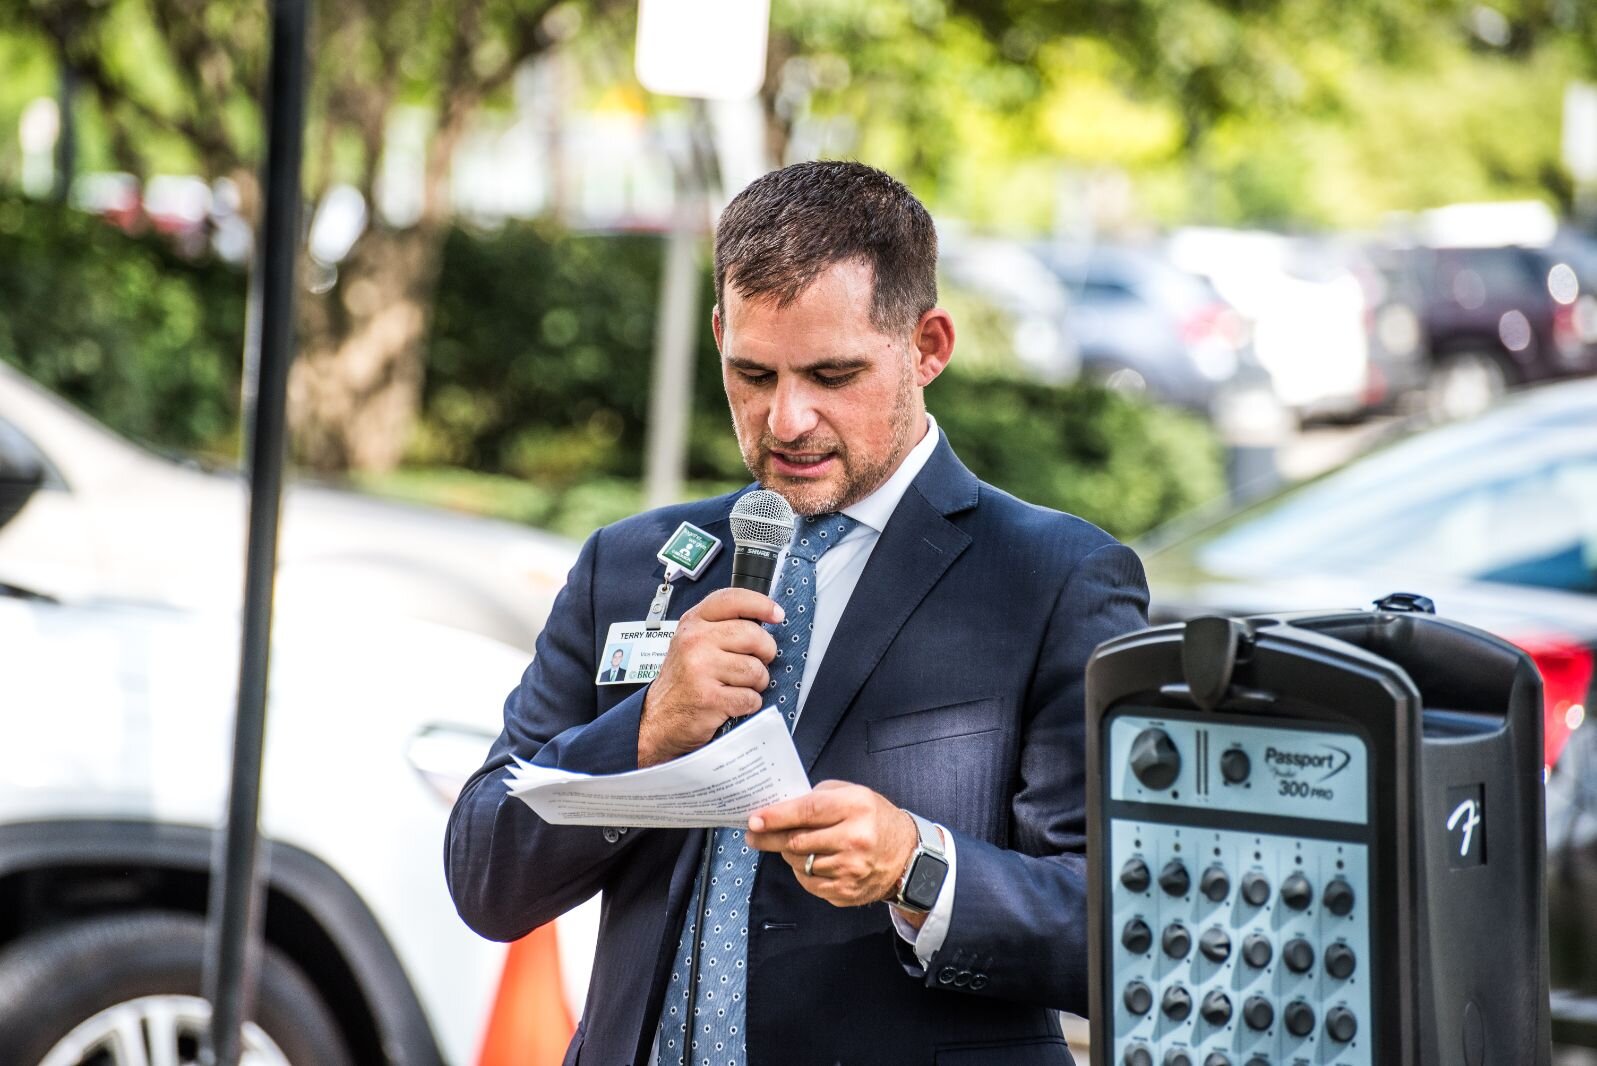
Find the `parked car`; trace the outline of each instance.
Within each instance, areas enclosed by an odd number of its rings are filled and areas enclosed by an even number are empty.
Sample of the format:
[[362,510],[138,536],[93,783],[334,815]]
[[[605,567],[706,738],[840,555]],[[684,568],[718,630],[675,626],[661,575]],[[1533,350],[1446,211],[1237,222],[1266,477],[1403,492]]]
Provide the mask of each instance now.
[[1411,297],[1427,362],[1429,407],[1440,417],[1455,418],[1480,412],[1510,388],[1541,381],[1597,373],[1597,242],[1571,232],[1560,232],[1543,244],[1467,245],[1406,245],[1390,250],[1388,273],[1397,288]]
[[[32,456],[44,472],[44,483],[22,514],[0,531],[0,579],[68,601],[108,597],[219,611],[231,610],[242,596],[247,487],[241,476],[206,471],[153,454],[125,440],[0,361],[0,437],[12,451]],[[577,552],[575,543],[521,526],[384,501],[326,487],[291,483],[284,501],[277,594],[285,604],[361,605],[374,613],[388,612],[468,629],[529,652]]]
[[[210,1012],[199,987],[209,875],[227,788],[238,657],[244,491],[238,479],[190,469],[142,452],[0,366],[0,737],[0,1062],[25,1066],[121,1066],[134,1063],[193,1063]],[[459,921],[444,884],[440,847],[450,805],[501,727],[499,707],[526,664],[556,567],[567,566],[565,542],[513,527],[306,488],[291,492],[274,640],[261,815],[265,952],[244,1061],[255,1066],[374,1064],[549,1066],[559,1062],[583,1001],[597,923],[596,900],[508,947],[480,940]]]
[[1322,242],[1267,232],[1195,227],[1174,231],[1165,248],[1174,265],[1208,279],[1220,296],[1237,309],[1251,325],[1254,350],[1260,363],[1269,371],[1281,401],[1300,418],[1359,415],[1369,407],[1371,392],[1366,295],[1359,279],[1335,248]]
[[998,313],[1008,334],[1005,339],[1021,369],[1035,379],[1058,384],[1073,381],[1083,372],[1081,356],[1072,328],[1074,312],[1068,294],[1046,266],[1024,245],[1014,241],[964,235],[953,227],[944,227],[940,238],[939,272],[945,293],[950,289],[968,294]]
[[1066,287],[1072,308],[1069,327],[1079,347],[1082,373],[1116,387],[1211,416],[1221,393],[1245,371],[1251,358],[1247,327],[1242,317],[1205,280],[1179,270],[1153,251],[1111,244],[1065,245],[1055,243],[1038,247],[1038,254]]
[[1518,644],[1533,656],[1544,678],[1548,853],[1555,1039],[1597,1046],[1597,788],[1597,732],[1587,718],[1597,692],[1597,385],[1597,379],[1529,390],[1479,418],[1429,430],[1355,461],[1338,471],[1235,512],[1159,531],[1140,545],[1151,583],[1154,619],[1165,622],[1202,613],[1244,614],[1362,606],[1398,589],[1434,598],[1439,613],[1486,629]]

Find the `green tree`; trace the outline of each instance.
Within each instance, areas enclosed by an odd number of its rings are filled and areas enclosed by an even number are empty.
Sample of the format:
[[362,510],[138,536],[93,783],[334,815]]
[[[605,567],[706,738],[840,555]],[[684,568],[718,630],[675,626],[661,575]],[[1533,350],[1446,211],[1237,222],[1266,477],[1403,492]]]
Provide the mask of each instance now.
[[[623,7],[620,0],[464,0],[444,5],[427,0],[322,0],[314,6],[312,102],[306,149],[306,202],[314,205],[334,183],[348,183],[374,204],[389,117],[400,103],[425,112],[428,122],[421,204],[414,224],[392,227],[376,218],[356,242],[331,281],[320,271],[324,292],[300,294],[300,348],[291,383],[291,416],[301,460],[318,469],[388,468],[400,462],[420,400],[424,350],[444,240],[450,227],[449,187],[452,158],[478,111],[504,89],[523,63]],[[189,167],[207,178],[230,177],[241,191],[245,214],[252,216],[256,203],[268,6],[255,0],[22,0],[9,17],[53,46],[77,72],[111,129],[118,163],[137,174],[150,172],[152,158]]]

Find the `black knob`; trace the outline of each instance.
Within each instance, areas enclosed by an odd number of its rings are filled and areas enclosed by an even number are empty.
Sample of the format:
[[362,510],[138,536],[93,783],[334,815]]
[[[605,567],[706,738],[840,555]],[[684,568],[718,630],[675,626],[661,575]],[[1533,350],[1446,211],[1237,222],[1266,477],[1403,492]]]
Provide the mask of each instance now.
[[1190,888],[1190,876],[1184,864],[1178,858],[1167,863],[1160,873],[1158,882],[1163,891],[1172,897],[1181,897],[1186,895]]
[[1256,969],[1262,969],[1270,963],[1273,955],[1273,951],[1270,941],[1263,934],[1252,933],[1243,942],[1241,952],[1244,961],[1250,966]]
[[1323,903],[1326,909],[1338,917],[1346,916],[1352,909],[1356,898],[1351,885],[1340,877],[1326,885],[1323,894]]
[[1146,922],[1139,918],[1134,918],[1125,925],[1122,935],[1122,944],[1130,952],[1137,955],[1145,954],[1151,946],[1153,938],[1152,930]]
[[1232,1016],[1232,1005],[1228,995],[1217,989],[1207,993],[1200,1004],[1199,1013],[1203,1020],[1211,1026],[1220,1027],[1228,1024]]
[[1132,981],[1126,988],[1123,995],[1123,1001],[1128,1011],[1135,1016],[1145,1016],[1152,1007],[1153,995],[1148,985],[1140,981]]
[[1326,1015],[1326,1031],[1331,1038],[1339,1043],[1347,1043],[1353,1039],[1357,1032],[1357,1021],[1355,1015],[1347,1008],[1338,1006],[1331,1009]]
[[1294,872],[1282,884],[1280,891],[1281,900],[1290,908],[1297,911],[1304,911],[1313,900],[1313,889],[1308,879],[1300,872]]
[[1217,903],[1224,901],[1230,890],[1230,883],[1228,875],[1222,867],[1215,865],[1206,869],[1200,879],[1200,890],[1204,896],[1212,902]]
[[1178,777],[1181,765],[1180,753],[1164,730],[1156,728],[1144,729],[1134,740],[1131,749],[1130,761],[1134,774],[1145,787],[1156,790],[1168,788]]
[[1243,1009],[1243,1018],[1249,1028],[1258,1031],[1264,1031],[1269,1029],[1273,1023],[1275,1015],[1273,1007],[1269,1001],[1260,995],[1253,995],[1246,1000]]
[[1123,1058],[1124,1066],[1154,1066],[1154,1061],[1151,1053],[1147,1048],[1140,1046],[1129,1047]]
[[1245,751],[1241,749],[1231,749],[1224,752],[1221,756],[1220,763],[1222,775],[1226,782],[1232,784],[1241,784],[1247,780],[1251,772],[1251,760]]
[[1298,1000],[1290,1004],[1284,1011],[1284,1023],[1288,1032],[1295,1036],[1300,1038],[1308,1036],[1314,1030],[1316,1019],[1312,1007],[1304,1001]]
[[1212,1053],[1205,1058],[1203,1066],[1232,1066],[1230,1059],[1224,1053],[1216,1051]]
[[1246,1066],[1270,1066],[1269,1060],[1261,1056],[1255,1055],[1248,1060]]
[[1179,923],[1173,923],[1165,929],[1161,939],[1161,943],[1164,953],[1168,956],[1175,959],[1185,959],[1191,951],[1191,936],[1187,929]]
[[1184,1051],[1177,1049],[1171,1049],[1165,1056],[1162,1066],[1192,1066],[1192,1061],[1189,1055]]
[[1324,964],[1325,971],[1332,977],[1339,980],[1344,980],[1351,976],[1356,968],[1356,957],[1354,952],[1346,943],[1336,942],[1325,949]]
[[1151,873],[1145,861],[1139,858],[1132,858],[1125,863],[1121,871],[1120,878],[1121,884],[1128,890],[1134,893],[1142,893],[1147,890],[1151,882]]
[[1161,1011],[1169,1019],[1176,1022],[1182,1022],[1190,1015],[1192,1007],[1192,998],[1190,993],[1182,986],[1178,984],[1169,987],[1165,992],[1161,1001]]
[[1294,973],[1302,974],[1311,969],[1314,963],[1315,954],[1313,946],[1305,938],[1297,937],[1288,942],[1283,949],[1282,958],[1287,968]]
[[1263,874],[1256,871],[1251,871],[1242,877],[1241,886],[1241,894],[1248,903],[1254,906],[1262,906],[1269,900],[1271,889],[1269,881]]
[[1215,963],[1223,963],[1230,957],[1232,946],[1231,938],[1224,928],[1216,926],[1206,930],[1200,938],[1199,945],[1200,950],[1204,957]]

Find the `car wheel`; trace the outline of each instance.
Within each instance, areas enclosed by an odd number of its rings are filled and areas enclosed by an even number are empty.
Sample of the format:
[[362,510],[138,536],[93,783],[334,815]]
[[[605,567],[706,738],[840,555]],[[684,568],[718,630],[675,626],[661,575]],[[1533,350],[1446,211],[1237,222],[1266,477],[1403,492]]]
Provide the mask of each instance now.
[[[5,1034],[6,1066],[127,1066],[154,1062],[185,1066],[200,1063],[200,1043],[210,1024],[210,1004],[200,996],[205,927],[198,917],[139,911],[78,921],[26,936],[0,953],[0,1033]],[[332,1015],[304,974],[283,953],[267,946],[262,961],[252,1021],[245,1024],[241,1066],[349,1066],[350,1060]]]
[[1508,380],[1502,363],[1486,353],[1468,352],[1445,357],[1433,370],[1427,392],[1427,405],[1432,415],[1440,420],[1454,420],[1480,414],[1495,403],[1507,390]]

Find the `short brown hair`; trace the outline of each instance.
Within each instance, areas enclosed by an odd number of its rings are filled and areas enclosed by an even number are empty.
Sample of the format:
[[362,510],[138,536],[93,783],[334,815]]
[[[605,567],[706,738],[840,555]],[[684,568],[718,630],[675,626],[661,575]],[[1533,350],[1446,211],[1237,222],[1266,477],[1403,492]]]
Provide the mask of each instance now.
[[826,269],[841,261],[860,260],[872,266],[874,288],[871,315],[874,326],[885,331],[908,328],[936,304],[937,235],[928,211],[903,184],[882,171],[857,162],[815,161],[796,164],[765,174],[743,189],[724,210],[717,226],[715,245],[715,297],[721,304],[728,280],[744,298],[773,298],[779,306],[792,302]]

